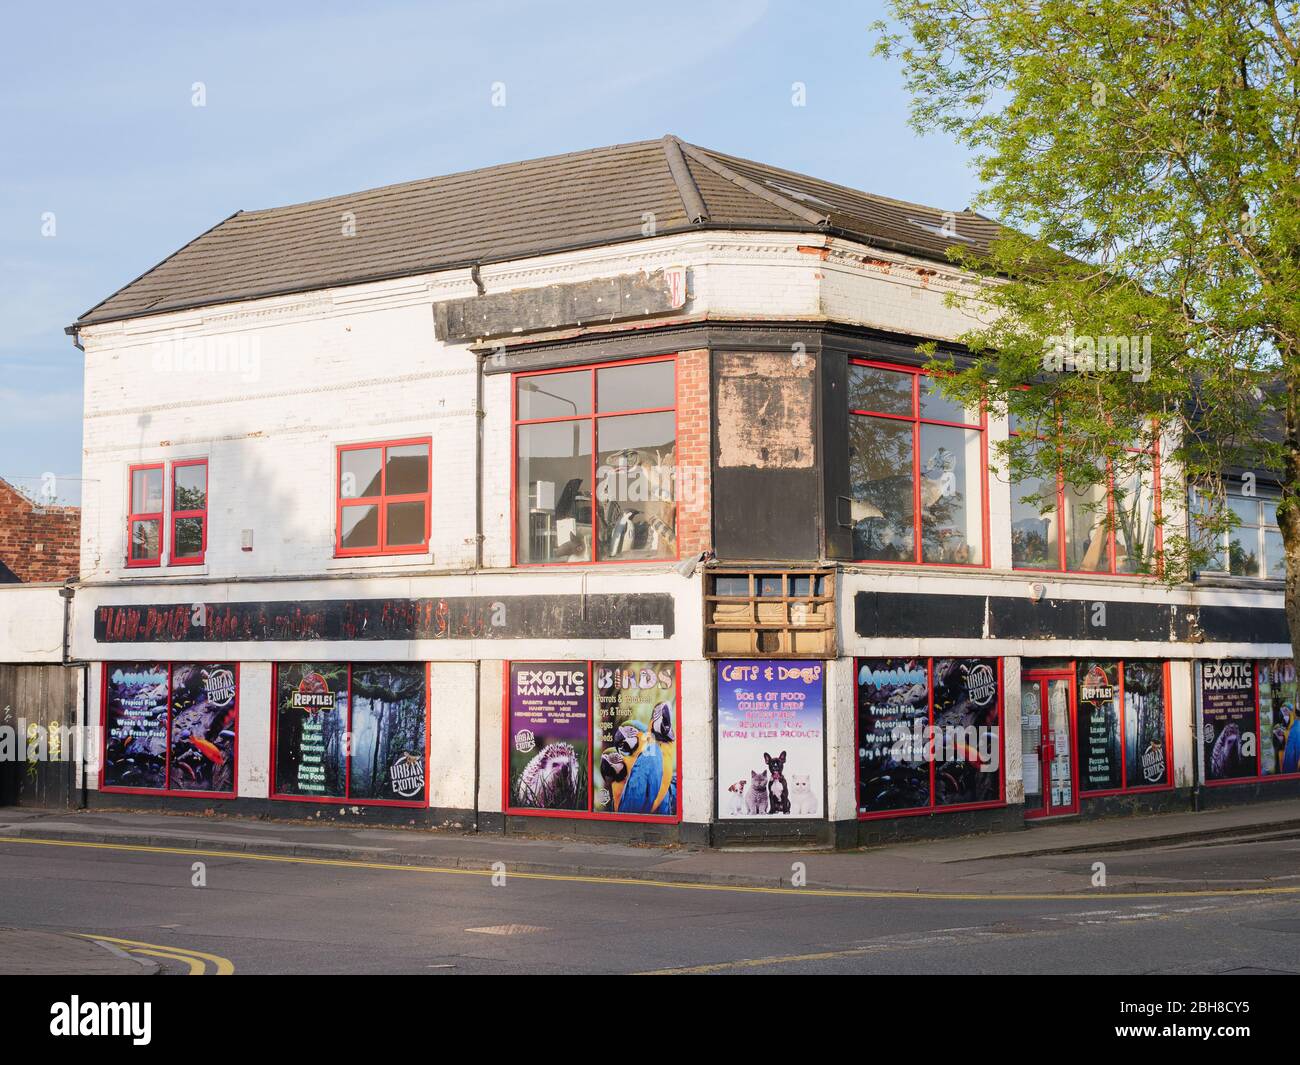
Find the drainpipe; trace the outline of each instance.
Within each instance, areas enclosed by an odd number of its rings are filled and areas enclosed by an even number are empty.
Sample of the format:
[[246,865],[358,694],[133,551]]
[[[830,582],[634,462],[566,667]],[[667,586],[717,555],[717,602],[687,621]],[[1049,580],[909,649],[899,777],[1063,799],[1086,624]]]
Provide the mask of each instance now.
[[78,809],[86,809],[88,804],[88,791],[87,786],[88,772],[87,759],[89,752],[88,734],[89,700],[89,664],[80,660],[74,660],[71,655],[71,609],[76,590],[76,580],[69,578],[59,590],[59,594],[63,601],[63,626],[60,664],[65,668],[78,667],[81,672],[82,699],[79,720],[75,723],[77,742],[74,746],[80,748],[79,758],[68,757],[68,774],[67,793],[69,798],[78,791],[75,785],[77,760],[80,760],[82,769],[82,784],[79,790]]

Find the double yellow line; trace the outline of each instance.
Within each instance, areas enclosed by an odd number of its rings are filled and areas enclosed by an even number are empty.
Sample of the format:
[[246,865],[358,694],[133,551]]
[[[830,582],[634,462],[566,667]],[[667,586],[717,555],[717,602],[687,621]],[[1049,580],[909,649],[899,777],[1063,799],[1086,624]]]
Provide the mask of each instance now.
[[167,959],[179,962],[188,967],[188,975],[208,975],[208,965],[212,966],[211,975],[230,975],[234,973],[234,966],[230,960],[217,955],[168,945],[161,945],[88,933],[73,933],[79,937],[98,942],[113,944],[120,947],[130,954]]
[[[506,871],[509,877],[529,880],[730,893],[784,895],[808,898],[903,899],[927,901],[1083,901],[1192,898],[1293,896],[1300,893],[1300,885],[1238,888],[1213,888],[1161,891],[1112,891],[1101,889],[1088,892],[987,893],[934,892],[876,889],[850,889],[741,885],[575,874]],[[240,860],[438,875],[490,877],[498,875],[493,869],[473,869],[250,853],[147,845],[100,843],[28,837],[0,837],[0,844],[9,843]]]

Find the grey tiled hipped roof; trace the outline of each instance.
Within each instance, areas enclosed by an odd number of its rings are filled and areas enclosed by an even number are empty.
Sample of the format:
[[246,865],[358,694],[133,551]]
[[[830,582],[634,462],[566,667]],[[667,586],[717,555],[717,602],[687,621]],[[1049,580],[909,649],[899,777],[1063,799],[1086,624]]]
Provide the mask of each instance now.
[[[838,234],[886,249],[944,262],[948,246],[961,242],[982,250],[1000,229],[997,224],[971,211],[953,214],[868,194],[793,172],[703,149],[666,135],[663,139],[595,149],[405,183],[296,205],[233,214],[82,315],[68,331],[92,324],[181,309],[417,274],[640,239],[649,212],[658,235],[705,229],[751,229]],[[344,233],[350,218],[354,233]]]

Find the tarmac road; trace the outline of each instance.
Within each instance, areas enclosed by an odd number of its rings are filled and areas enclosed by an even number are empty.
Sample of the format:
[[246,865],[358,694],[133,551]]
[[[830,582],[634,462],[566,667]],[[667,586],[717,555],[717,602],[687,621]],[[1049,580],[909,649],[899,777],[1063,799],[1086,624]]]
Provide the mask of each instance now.
[[[0,843],[0,927],[89,934],[142,945],[166,973],[195,972],[194,957],[213,959],[203,971],[216,972],[221,961],[239,973],[623,973],[667,970],[724,973],[1231,973],[1300,971],[1300,893],[1233,895],[1191,892],[1163,897],[918,899],[901,896],[865,898],[804,891],[535,877],[507,873],[502,885],[483,873],[248,856],[202,858],[204,886],[194,886],[196,858],[150,848]],[[1300,843],[1285,841],[1163,849],[1156,860],[1171,877],[1184,867],[1259,865],[1294,870]]]

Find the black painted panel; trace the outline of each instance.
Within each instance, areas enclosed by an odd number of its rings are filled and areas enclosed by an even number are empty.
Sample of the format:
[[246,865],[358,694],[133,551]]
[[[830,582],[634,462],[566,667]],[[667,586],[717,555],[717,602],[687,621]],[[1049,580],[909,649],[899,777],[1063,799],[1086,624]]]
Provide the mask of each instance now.
[[788,470],[741,468],[718,469],[714,473],[713,495],[715,552],[721,560],[775,560],[783,563],[818,560],[819,477],[814,468]]
[[1236,607],[1193,607],[1126,601],[1047,599],[1037,602],[1021,597],[865,592],[855,594],[855,630],[858,636],[910,638],[927,637],[981,639],[987,603],[989,639],[1136,641],[1162,643],[1193,642],[1199,629],[1207,642],[1289,643],[1284,613],[1280,610]]
[[665,638],[674,634],[674,600],[668,593],[645,593],[622,595],[562,595],[258,602],[195,604],[101,606],[95,610],[95,640],[104,643],[161,643],[349,640],[362,641],[430,639],[509,639],[532,638],[575,639],[628,638],[631,625],[662,625]]

